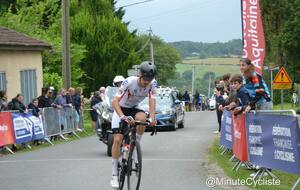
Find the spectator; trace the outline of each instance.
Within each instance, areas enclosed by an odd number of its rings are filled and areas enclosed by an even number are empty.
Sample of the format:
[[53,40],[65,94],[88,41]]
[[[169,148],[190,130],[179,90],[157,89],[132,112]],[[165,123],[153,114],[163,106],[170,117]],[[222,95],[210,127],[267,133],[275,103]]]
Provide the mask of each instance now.
[[297,106],[297,105],[299,102],[299,98],[296,92],[293,92],[292,99],[292,106]]
[[[249,112],[250,110],[254,108],[258,110],[272,110],[273,105],[270,96],[269,90],[265,82],[262,77],[259,74],[255,72],[255,68],[250,59],[246,58],[242,58],[240,61],[240,70],[243,75],[244,79],[244,85],[247,90],[248,90],[250,98],[250,105],[246,107],[245,112]],[[257,174],[256,173],[252,173],[249,177],[253,177]],[[264,176],[268,175],[267,172],[262,173]],[[257,169],[261,168],[258,166],[256,166]],[[271,168],[267,170],[271,171]]]
[[198,91],[197,90],[194,96],[194,103],[195,109],[196,111],[200,111],[201,99],[200,95]]
[[224,95],[224,82],[220,81],[221,80],[216,80],[215,83],[216,88],[215,89],[216,109],[218,124],[219,126],[217,131],[214,131],[214,133],[218,133],[221,132],[221,120],[223,112],[223,108],[225,105],[225,101],[226,97]]
[[206,109],[206,98],[207,97],[203,96],[201,97],[200,97],[202,101],[201,102],[202,111],[205,111]]
[[231,76],[231,74],[229,73],[225,74],[222,76],[222,81],[224,81],[224,93],[225,91],[228,95],[230,91],[230,81],[229,83]]
[[98,116],[97,112],[94,109],[93,111],[93,106],[99,103],[100,102],[101,102],[100,92],[98,91],[97,90],[94,94],[94,96],[92,98],[90,108],[91,108],[90,115],[91,113],[92,123],[92,127],[95,131],[96,129],[96,128]]
[[68,105],[67,102],[66,95],[66,91],[63,87],[59,92],[59,93],[56,98],[54,102],[57,106],[61,106],[57,108],[71,107],[73,105],[69,103]]
[[253,107],[258,110],[272,110],[273,105],[271,100],[269,90],[265,82],[262,77],[257,73],[255,72],[255,68],[250,59],[244,58],[240,60],[240,69],[242,73],[244,78],[244,82],[243,82],[245,87],[248,91],[251,99],[251,106],[250,106],[246,109],[246,113],[247,112]]
[[75,89],[71,87],[70,87],[66,93],[66,103],[68,104],[72,104],[74,106],[72,101],[72,97],[75,93]]
[[52,107],[57,107],[57,105],[53,103],[52,99],[51,98],[52,94],[53,94],[48,87],[43,87],[42,90],[42,95],[38,97],[38,106],[39,108]]
[[66,91],[63,87],[59,92],[59,93],[56,98],[54,102],[57,106],[57,108],[61,109],[61,115],[60,119],[61,123],[61,130],[65,130],[64,129],[66,122],[66,113],[65,115],[66,111],[63,109],[67,107],[72,107],[72,104],[67,104],[66,97]]
[[80,116],[82,112],[82,100],[81,102],[82,89],[81,87],[77,87],[75,91],[75,93],[72,97],[72,102],[74,107],[76,111],[75,113],[76,129],[78,131],[82,131],[79,127],[78,123],[79,125]]
[[182,98],[184,99],[182,100],[186,103],[185,104],[186,111],[191,111],[191,107],[190,102],[191,101],[188,91],[185,91],[185,92]]
[[14,98],[12,100],[9,104],[11,104],[11,110],[16,110],[20,112],[21,113],[27,113],[27,110],[24,104],[22,103],[24,98],[22,94],[16,94],[18,95]]
[[233,89],[236,90],[236,100],[237,98],[236,106],[234,109],[234,114],[238,114],[242,112],[248,106],[250,102],[250,99],[249,94],[247,90],[243,85],[243,77],[239,74],[237,74],[232,77],[231,81],[233,85],[232,86]]
[[39,117],[40,113],[40,110],[38,106],[38,99],[36,98],[34,98],[28,106],[29,107],[27,108],[32,110],[32,114],[37,117]]
[[6,93],[5,91],[0,91],[0,111],[4,111],[8,109],[8,107]]

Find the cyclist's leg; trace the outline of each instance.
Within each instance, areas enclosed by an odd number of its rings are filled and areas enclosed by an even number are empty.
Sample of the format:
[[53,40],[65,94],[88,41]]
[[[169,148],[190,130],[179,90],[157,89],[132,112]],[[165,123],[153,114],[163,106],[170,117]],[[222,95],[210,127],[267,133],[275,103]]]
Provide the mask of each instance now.
[[[136,139],[139,143],[141,139],[146,127],[142,125],[138,125],[137,128],[137,137],[136,135],[137,139]],[[139,113],[138,111],[135,115],[135,120],[142,121],[146,121],[146,117],[147,117],[145,113],[141,111]]]
[[114,139],[112,149],[112,175],[111,186],[116,188],[117,187],[119,186],[118,181],[116,176],[118,176],[118,161],[120,154],[120,148],[123,136],[120,129],[119,128],[120,124],[119,126],[121,120],[120,119],[116,112],[113,113],[112,122],[112,127],[113,135]]

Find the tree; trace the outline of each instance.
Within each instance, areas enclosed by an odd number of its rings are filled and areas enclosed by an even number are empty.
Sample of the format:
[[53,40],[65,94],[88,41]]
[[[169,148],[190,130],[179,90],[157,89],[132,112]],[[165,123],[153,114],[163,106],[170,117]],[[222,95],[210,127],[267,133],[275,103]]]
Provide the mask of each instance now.
[[87,74],[87,75],[80,80],[90,86],[90,90],[95,90],[104,85],[111,84],[115,75],[122,75],[126,76],[127,70],[129,68],[134,64],[140,62],[140,55],[135,52],[138,43],[135,35],[128,31],[126,23],[124,23],[119,19],[122,15],[113,12],[115,1],[105,0],[100,0],[96,1],[90,0],[81,0],[81,4],[74,3],[70,6],[72,11],[71,22],[72,42],[74,42],[85,46],[87,50],[86,56],[82,61],[80,65]]

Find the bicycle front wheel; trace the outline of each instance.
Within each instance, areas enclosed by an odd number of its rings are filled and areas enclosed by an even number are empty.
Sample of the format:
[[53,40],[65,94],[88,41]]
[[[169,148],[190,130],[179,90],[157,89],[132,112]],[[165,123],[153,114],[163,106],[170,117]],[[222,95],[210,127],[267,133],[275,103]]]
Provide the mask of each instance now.
[[142,154],[140,145],[137,141],[134,146],[133,144],[130,148],[130,152],[129,154],[128,161],[127,180],[128,190],[139,190],[140,183],[141,179],[142,165]]

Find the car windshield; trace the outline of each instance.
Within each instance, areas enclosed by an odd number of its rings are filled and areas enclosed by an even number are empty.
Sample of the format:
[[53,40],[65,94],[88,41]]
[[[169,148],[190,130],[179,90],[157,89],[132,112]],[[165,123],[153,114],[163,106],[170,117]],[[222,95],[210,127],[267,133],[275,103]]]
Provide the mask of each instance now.
[[[172,105],[172,100],[170,96],[163,96],[157,95],[156,98],[156,111],[166,110],[170,108]],[[149,111],[149,97],[147,97],[140,103],[140,107],[146,111]]]

